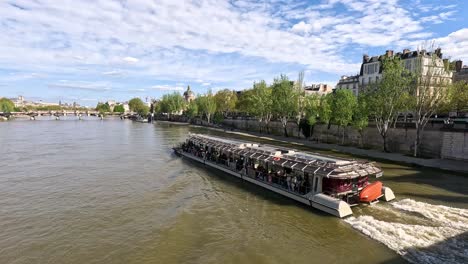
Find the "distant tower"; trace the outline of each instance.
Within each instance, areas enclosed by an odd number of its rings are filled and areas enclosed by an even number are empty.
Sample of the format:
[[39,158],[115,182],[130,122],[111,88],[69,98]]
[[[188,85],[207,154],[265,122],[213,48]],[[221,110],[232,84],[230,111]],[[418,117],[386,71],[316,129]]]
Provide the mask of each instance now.
[[191,91],[190,86],[188,86],[186,91],[183,93],[185,94],[183,94],[186,101],[186,102],[190,102],[194,100],[195,98],[195,96],[193,92]]

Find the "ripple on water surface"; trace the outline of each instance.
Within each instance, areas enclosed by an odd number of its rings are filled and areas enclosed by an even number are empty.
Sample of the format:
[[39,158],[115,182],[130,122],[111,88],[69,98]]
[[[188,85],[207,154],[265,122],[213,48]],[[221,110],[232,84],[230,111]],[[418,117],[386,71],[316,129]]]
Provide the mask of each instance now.
[[[395,237],[408,237],[407,243],[423,246],[439,242],[440,238],[458,234],[464,228],[463,219],[447,208],[445,218],[453,221],[460,219],[460,225],[442,226],[443,220],[430,205],[412,204],[412,200],[356,210],[362,211],[361,216],[344,221],[315,210],[310,209],[224,174],[172,155],[171,147],[182,140],[192,128],[184,126],[150,125],[117,120],[91,121],[68,121],[9,122],[0,124],[0,168],[0,263],[318,263],[390,263],[403,261],[395,252],[405,255],[406,259],[417,262],[423,260],[405,244],[401,246]],[[432,235],[421,240],[429,242],[417,244],[423,231]],[[424,212],[409,212],[423,206],[431,207]],[[356,232],[351,226],[362,231],[375,240]]]

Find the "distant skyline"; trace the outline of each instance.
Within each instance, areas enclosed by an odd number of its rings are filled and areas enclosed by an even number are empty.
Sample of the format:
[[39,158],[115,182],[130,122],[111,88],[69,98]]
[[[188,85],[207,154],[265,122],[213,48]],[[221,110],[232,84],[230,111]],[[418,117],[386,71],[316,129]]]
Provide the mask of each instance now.
[[133,97],[159,97],[166,92],[185,90],[188,84],[197,93],[204,93],[209,89],[215,91],[225,88],[239,90],[251,87],[253,82],[264,79],[269,83],[282,72],[295,80],[299,71],[304,70],[306,83],[327,83],[334,86],[341,75],[358,74],[363,54],[380,55],[390,48],[397,52],[405,48],[414,49],[433,42],[442,48],[443,55],[455,59],[461,59],[468,65],[468,21],[467,16],[468,0],[418,0],[414,1],[344,0],[302,1],[298,0],[248,1],[197,0],[191,1],[173,0],[147,1],[141,0],[123,1],[99,0],[93,1],[7,0],[0,2],[0,96],[13,97],[23,95],[27,99],[41,100],[49,102],[75,102],[92,107],[99,101],[111,100],[126,101]]

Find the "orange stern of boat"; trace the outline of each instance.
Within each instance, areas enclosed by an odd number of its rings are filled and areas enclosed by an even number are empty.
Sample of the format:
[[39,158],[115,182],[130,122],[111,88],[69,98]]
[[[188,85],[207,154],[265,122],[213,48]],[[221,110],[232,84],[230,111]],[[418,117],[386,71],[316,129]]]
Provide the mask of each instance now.
[[382,194],[382,186],[383,186],[382,182],[378,181],[373,183],[372,183],[367,186],[360,192],[359,196],[360,202],[369,202],[369,203],[379,198]]

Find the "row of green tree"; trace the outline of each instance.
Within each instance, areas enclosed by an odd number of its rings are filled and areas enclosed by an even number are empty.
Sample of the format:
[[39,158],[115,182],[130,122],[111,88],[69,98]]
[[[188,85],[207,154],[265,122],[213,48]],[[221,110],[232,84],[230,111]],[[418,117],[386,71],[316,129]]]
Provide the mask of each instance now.
[[[128,103],[130,111],[135,112],[141,116],[145,116],[150,112],[150,108],[139,98],[132,98]],[[108,113],[124,113],[125,109],[123,104],[119,104],[112,107],[106,102],[107,103],[98,103],[95,109],[101,113],[101,114]]]
[[388,133],[396,123],[398,116],[404,113],[411,113],[416,127],[416,137],[413,147],[415,156],[419,155],[419,147],[421,143],[421,138],[429,119],[438,113],[446,113],[451,110],[457,110],[468,109],[468,85],[464,83],[457,83],[449,85],[447,79],[442,77],[444,72],[449,70],[438,67],[436,57],[427,63],[424,74],[406,70],[399,58],[384,58],[382,65],[384,74],[379,82],[370,84],[356,96],[351,91],[346,89],[338,90],[333,93],[323,96],[315,94],[306,94],[304,90],[304,73],[300,73],[297,81],[291,81],[284,74],[275,79],[270,86],[264,80],[254,83],[252,89],[244,90],[239,96],[235,91],[222,90],[214,94],[210,91],[200,96],[186,105],[183,97],[177,93],[164,95],[157,108],[157,112],[172,114],[179,114],[183,111],[189,117],[203,117],[209,122],[220,122],[227,114],[234,113],[256,117],[261,125],[261,130],[269,133],[269,124],[274,119],[280,121],[284,130],[284,135],[288,136],[287,122],[295,122],[305,136],[310,136],[313,126],[317,123],[338,125],[342,131],[342,142],[344,143],[346,127],[351,125],[361,133],[361,145],[363,129],[367,127],[370,121],[374,123],[383,141],[383,151],[388,151],[387,141]]

